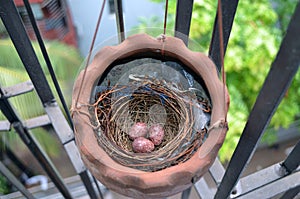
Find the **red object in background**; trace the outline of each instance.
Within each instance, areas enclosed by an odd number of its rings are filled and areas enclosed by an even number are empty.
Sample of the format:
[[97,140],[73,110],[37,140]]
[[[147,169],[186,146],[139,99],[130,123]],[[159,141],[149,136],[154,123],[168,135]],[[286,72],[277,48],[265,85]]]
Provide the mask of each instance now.
[[[57,40],[65,43],[72,46],[77,47],[77,39],[75,29],[71,17],[70,12],[64,0],[29,0],[33,12],[42,37],[46,40]],[[34,40],[35,36],[34,31],[30,22],[30,20],[23,2],[23,0],[14,0],[27,31],[30,38]]]

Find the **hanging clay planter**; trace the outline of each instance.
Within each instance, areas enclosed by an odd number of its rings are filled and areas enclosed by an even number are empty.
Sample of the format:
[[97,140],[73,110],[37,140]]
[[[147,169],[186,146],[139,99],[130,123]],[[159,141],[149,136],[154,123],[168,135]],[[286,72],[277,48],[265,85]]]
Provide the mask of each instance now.
[[[105,47],[98,52],[86,70],[86,75],[83,82],[84,70],[79,75],[74,85],[72,105],[72,116],[74,121],[76,142],[84,162],[87,167],[94,176],[109,189],[124,195],[136,198],[161,198],[176,194],[188,188],[207,172],[214,161],[224,140],[227,130],[226,116],[229,104],[229,97],[227,89],[219,79],[214,63],[205,54],[190,51],[180,39],[172,37],[168,37],[157,39],[144,34],[140,34],[129,37],[118,46]],[[139,59],[149,57],[160,59],[171,59],[179,62],[201,79],[210,99],[210,119],[204,137],[194,130],[197,125],[197,113],[191,104],[195,98],[185,96],[187,91],[182,91],[170,81],[161,79],[156,80],[152,77],[138,75],[134,76],[128,75],[131,79],[125,89],[123,85],[107,85],[107,89],[98,93],[95,91],[110,69],[117,65],[121,66],[128,60]],[[138,133],[140,138],[135,142],[146,140],[147,150],[143,148],[136,150],[132,145]],[[140,107],[139,100],[146,104],[147,112],[145,116],[137,114],[135,108]],[[157,131],[153,138],[143,128],[150,128],[151,124]],[[128,95],[128,86],[138,86]],[[118,123],[126,121],[122,126]],[[137,132],[131,128],[139,128]],[[147,65],[150,69],[152,65]],[[124,112],[123,107],[127,107]],[[79,94],[81,84],[82,88]]]

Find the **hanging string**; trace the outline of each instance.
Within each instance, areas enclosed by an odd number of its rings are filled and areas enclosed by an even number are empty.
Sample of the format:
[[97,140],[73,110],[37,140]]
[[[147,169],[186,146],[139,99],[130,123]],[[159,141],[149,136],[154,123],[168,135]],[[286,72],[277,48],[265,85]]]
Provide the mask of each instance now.
[[168,11],[168,0],[166,0],[165,8],[164,21],[164,28],[163,33],[165,36],[166,32],[167,19]]
[[75,107],[77,107],[77,102],[78,104],[79,97],[81,93],[82,89],[86,74],[87,70],[87,67],[90,61],[91,56],[94,46],[94,45],[100,24],[102,17],[106,1],[107,0],[103,0],[102,6],[99,14],[97,22],[95,31],[93,36],[91,45],[89,50],[87,59],[86,64],[84,70],[83,78],[82,79],[79,90],[75,103]]
[[166,33],[167,20],[168,10],[168,0],[166,0],[165,7],[164,21],[163,30],[163,34],[160,35],[159,39],[161,39],[162,43],[161,55],[164,56],[164,43],[166,36],[165,37]]
[[[218,19],[219,38],[220,48],[220,53],[221,69],[223,85],[224,99],[224,110],[226,107],[226,93],[225,89],[226,85],[226,77],[224,65],[224,50],[223,35],[223,31],[222,14],[222,7],[221,0],[218,0]],[[225,122],[227,122],[227,114],[225,114]],[[225,111],[226,113],[226,110]]]

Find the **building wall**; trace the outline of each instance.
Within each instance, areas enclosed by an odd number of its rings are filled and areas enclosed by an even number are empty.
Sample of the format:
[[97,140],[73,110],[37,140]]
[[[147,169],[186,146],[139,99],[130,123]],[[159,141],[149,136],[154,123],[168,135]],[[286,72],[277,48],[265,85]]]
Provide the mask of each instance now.
[[[76,28],[77,32],[78,46],[82,55],[86,57],[90,47],[96,24],[102,4],[103,0],[98,1],[96,0],[80,1],[82,0],[67,0],[70,9],[74,24]],[[149,18],[152,16],[159,16],[163,20],[164,8],[163,4],[154,3],[149,0],[123,0],[123,11],[125,27],[125,31],[131,30],[134,26],[138,25],[138,21],[140,17],[144,17]],[[117,40],[117,29],[116,25],[115,14],[110,14],[109,7],[109,1],[107,1],[105,7],[102,19],[95,44],[96,49],[101,43],[105,42],[106,45],[113,45]]]
[[[64,0],[29,0],[30,5],[31,3],[31,8],[36,20],[37,25],[42,36],[46,40],[58,40],[67,44],[77,47],[77,40],[75,31],[68,7],[66,5]],[[22,19],[28,34],[31,39],[35,40],[36,38],[29,16],[22,0],[14,0],[15,4]]]

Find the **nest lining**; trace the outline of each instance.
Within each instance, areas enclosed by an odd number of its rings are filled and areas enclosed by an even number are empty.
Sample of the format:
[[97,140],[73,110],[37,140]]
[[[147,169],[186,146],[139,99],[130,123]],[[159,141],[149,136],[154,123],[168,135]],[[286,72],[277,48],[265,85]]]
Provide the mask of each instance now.
[[[99,145],[117,162],[125,166],[145,171],[157,171],[184,162],[190,158],[193,154],[202,144],[207,136],[207,128],[195,129],[195,114],[195,109],[200,109],[205,112],[210,113],[210,102],[206,99],[198,99],[194,93],[189,91],[183,91],[164,81],[146,79],[142,82],[133,81],[125,86],[120,86],[108,87],[102,91],[96,94],[96,117],[100,126],[95,133]],[[159,146],[156,146],[154,151],[150,153],[134,153],[132,147],[132,142],[128,135],[128,131],[132,125],[137,122],[143,122],[149,125],[159,123],[163,126],[165,134],[163,141]]]

